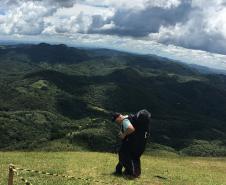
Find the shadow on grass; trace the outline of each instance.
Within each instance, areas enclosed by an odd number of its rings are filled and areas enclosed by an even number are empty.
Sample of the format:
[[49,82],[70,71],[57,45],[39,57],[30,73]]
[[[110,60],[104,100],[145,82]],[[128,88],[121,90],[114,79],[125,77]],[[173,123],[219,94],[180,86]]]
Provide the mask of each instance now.
[[110,174],[108,173],[102,173],[103,176],[109,176],[113,177],[122,178],[126,180],[135,180],[140,178],[141,177],[136,178],[132,176],[123,174],[115,174],[115,172],[111,173]]
[[169,178],[163,176],[157,175],[154,176],[154,177],[159,179],[166,180]]
[[[123,174],[115,174],[114,172],[109,174],[107,173],[102,173],[102,175],[107,176],[113,176],[118,178],[122,178],[126,180],[135,180],[143,177],[140,176],[136,178],[137,177],[135,177]],[[164,176],[158,175],[154,175],[153,177],[163,180],[168,180],[168,178]]]

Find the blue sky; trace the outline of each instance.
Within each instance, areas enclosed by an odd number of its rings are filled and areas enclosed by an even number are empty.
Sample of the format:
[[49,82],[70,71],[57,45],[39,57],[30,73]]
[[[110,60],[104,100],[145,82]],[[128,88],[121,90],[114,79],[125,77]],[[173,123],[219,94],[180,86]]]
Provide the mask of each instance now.
[[226,0],[127,0],[46,0],[1,0],[0,11],[0,40],[14,40],[24,42],[39,42],[62,43],[77,46],[104,47],[141,53],[149,54],[155,54],[189,63],[193,63],[219,69],[226,69]]

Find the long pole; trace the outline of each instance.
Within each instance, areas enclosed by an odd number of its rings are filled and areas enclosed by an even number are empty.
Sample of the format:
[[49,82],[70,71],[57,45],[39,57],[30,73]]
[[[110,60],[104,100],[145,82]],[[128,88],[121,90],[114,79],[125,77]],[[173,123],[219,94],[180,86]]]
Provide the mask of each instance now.
[[8,185],[13,185],[13,181],[14,171],[14,167],[15,169],[14,165],[10,164],[9,167],[9,172],[8,181]]

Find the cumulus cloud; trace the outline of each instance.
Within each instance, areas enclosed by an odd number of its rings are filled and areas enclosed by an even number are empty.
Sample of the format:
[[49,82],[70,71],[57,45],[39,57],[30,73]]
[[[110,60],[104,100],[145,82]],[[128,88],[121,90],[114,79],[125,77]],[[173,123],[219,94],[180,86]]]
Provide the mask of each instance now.
[[5,15],[1,16],[0,20],[1,20],[0,28],[0,32],[2,32],[2,34],[13,34],[32,35],[36,35],[41,34],[42,30],[43,30],[45,25],[44,22],[44,17],[51,15],[52,9],[51,10],[35,2],[23,2],[19,6],[12,9],[9,9]]
[[45,23],[49,26],[42,32],[45,34],[53,34],[51,33],[60,34],[67,34],[84,33],[84,34],[93,32],[91,31],[93,30],[110,29],[112,25],[112,21],[108,18],[114,16],[114,10],[101,7],[92,7],[87,5],[77,4],[73,4],[75,5],[69,8],[61,8],[56,11],[54,15],[54,16],[46,18]]
[[226,23],[223,18],[226,16],[226,7],[224,1],[220,1],[205,3],[201,1],[196,0],[191,4],[194,8],[190,13],[187,21],[177,22],[176,25],[161,25],[161,26],[158,32],[149,34],[149,38],[158,42],[168,44],[172,44],[180,46],[187,48],[203,50],[217,53],[226,54]]
[[136,11],[132,11],[129,9],[121,9],[117,10],[114,16],[112,19],[115,25],[115,27],[107,32],[108,33],[122,35],[138,37],[142,37],[147,36],[151,33],[158,33],[160,26],[165,26],[174,25],[179,22],[183,22],[188,19],[188,15],[191,9],[191,5],[187,2],[183,2],[174,4],[162,4],[160,0],[159,3],[152,4],[156,1],[149,1],[145,3],[146,7],[144,9],[140,9]]
[[[164,49],[169,56],[168,48],[174,48],[171,52],[175,51],[175,47],[207,51],[226,55],[226,0],[132,0],[122,0],[118,1],[114,0],[20,0],[1,0],[0,15],[0,37],[17,37],[24,38],[30,35],[31,37],[36,36],[36,40],[46,37],[64,38],[64,42],[73,37],[75,42],[88,43],[87,37],[92,42],[101,43],[106,46],[111,44],[115,38],[118,46],[123,48],[126,44],[132,47],[132,41],[139,43],[139,48],[143,48],[143,50],[148,50],[147,46],[153,50],[155,50],[150,44],[154,45],[160,54],[164,54],[159,50]],[[156,47],[161,43],[167,47]],[[202,58],[204,54],[197,51]],[[149,52],[156,52],[149,49]]]

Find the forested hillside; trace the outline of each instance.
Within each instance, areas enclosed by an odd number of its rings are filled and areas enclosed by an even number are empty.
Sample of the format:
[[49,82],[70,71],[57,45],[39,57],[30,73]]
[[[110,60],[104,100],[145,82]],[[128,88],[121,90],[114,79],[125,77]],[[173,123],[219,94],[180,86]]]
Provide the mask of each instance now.
[[42,43],[38,45],[13,45],[0,47],[0,150],[22,149],[37,150],[76,150],[82,148],[105,151],[113,151],[117,142],[117,126],[110,122],[110,116],[106,111],[116,111],[124,113],[134,113],[140,109],[147,108],[152,114],[151,149],[179,152],[191,155],[226,155],[226,76],[218,74],[203,73],[187,65],[156,56],[140,55],[104,49],[85,49],[68,47],[64,45],[51,45]]

